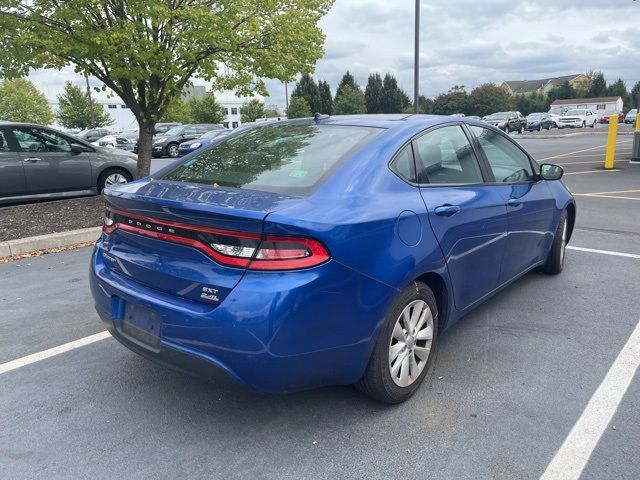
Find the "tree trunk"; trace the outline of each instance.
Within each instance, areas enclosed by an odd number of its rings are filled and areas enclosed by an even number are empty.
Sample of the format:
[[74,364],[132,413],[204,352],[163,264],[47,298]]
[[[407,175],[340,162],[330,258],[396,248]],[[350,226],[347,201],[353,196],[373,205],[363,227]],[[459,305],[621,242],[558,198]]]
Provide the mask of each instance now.
[[147,176],[150,172],[152,153],[152,141],[155,129],[155,123],[147,123],[139,122],[139,129],[137,171],[137,178],[141,178]]

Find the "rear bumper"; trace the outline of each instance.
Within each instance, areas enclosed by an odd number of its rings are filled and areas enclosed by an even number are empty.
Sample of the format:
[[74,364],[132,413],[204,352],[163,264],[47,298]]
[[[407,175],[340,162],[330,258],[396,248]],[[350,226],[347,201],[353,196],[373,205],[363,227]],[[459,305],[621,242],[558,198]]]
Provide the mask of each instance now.
[[[236,380],[256,391],[282,393],[330,385],[344,385],[356,382],[364,372],[385,314],[398,293],[394,289],[332,261],[311,269],[284,273],[247,271],[238,285],[219,305],[215,307],[148,288],[110,270],[102,262],[99,243],[92,257],[90,282],[97,312],[114,337],[130,349],[159,363],[196,374],[204,367],[223,371]],[[129,303],[147,309],[161,320],[159,346],[151,348],[128,336],[123,330],[123,306]]]

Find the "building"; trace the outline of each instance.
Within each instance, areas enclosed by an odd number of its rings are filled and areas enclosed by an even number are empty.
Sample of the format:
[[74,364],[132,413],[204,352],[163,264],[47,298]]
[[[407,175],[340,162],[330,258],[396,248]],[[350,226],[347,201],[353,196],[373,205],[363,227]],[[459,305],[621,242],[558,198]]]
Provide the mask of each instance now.
[[601,97],[577,99],[556,100],[551,104],[551,108],[558,107],[567,108],[565,109],[583,108],[590,109],[599,116],[606,113],[623,112],[623,99],[619,96],[613,96],[611,97]]
[[[112,98],[108,99],[95,99],[103,107],[105,111],[111,118],[113,122],[110,126],[105,127],[115,132],[118,132],[129,129],[138,128],[138,124],[136,119],[132,112],[126,106],[123,101],[118,98]],[[57,99],[55,100],[49,100],[48,102],[55,115],[59,107],[59,103]],[[55,122],[52,126],[59,129],[63,129],[64,128]]]
[[231,91],[222,91],[220,92],[214,92],[214,96],[218,104],[225,108],[226,116],[222,126],[232,129],[236,128],[242,124],[240,112],[240,108],[246,103],[253,99],[257,99],[264,102],[264,97],[257,95],[250,97],[240,97]]
[[515,94],[546,93],[550,91],[550,90],[567,82],[573,87],[579,89],[588,85],[589,79],[585,74],[576,74],[570,75],[533,80],[504,81],[500,86],[510,93]]

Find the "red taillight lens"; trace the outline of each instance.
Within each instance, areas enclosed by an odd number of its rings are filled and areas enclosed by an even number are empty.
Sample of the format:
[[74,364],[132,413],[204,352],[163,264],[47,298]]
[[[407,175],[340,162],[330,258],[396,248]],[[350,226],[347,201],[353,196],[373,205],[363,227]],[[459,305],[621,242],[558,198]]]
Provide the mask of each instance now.
[[223,230],[139,216],[111,209],[107,209],[104,219],[103,232],[109,234],[118,229],[154,238],[190,246],[199,250],[221,264],[226,266],[256,270],[289,270],[307,268],[322,264],[330,258],[329,252],[319,241],[303,237],[273,236]]

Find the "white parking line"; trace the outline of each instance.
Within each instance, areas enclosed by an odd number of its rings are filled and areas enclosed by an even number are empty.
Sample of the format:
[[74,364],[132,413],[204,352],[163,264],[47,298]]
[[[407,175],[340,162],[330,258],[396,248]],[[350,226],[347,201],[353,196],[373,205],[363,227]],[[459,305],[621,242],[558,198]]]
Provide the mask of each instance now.
[[[606,143],[605,145],[601,145],[589,148],[561,154],[540,159],[536,160],[539,162],[541,161],[570,156],[580,153],[594,150],[606,147]],[[627,143],[630,143],[634,140],[627,140],[625,141],[620,141],[616,144],[619,145]]]
[[636,259],[640,259],[640,254],[635,254],[612,251],[595,249],[573,246],[570,245],[565,248],[572,250],[606,255],[617,256]]
[[603,380],[560,448],[540,478],[544,480],[558,479],[567,480],[579,479],[591,456],[617,409],[629,386],[640,364],[640,322],[639,322]]
[[109,331],[104,331],[99,333],[76,340],[71,342],[23,357],[1,364],[0,365],[0,374],[8,372],[27,365],[32,364],[69,351],[110,337]]

